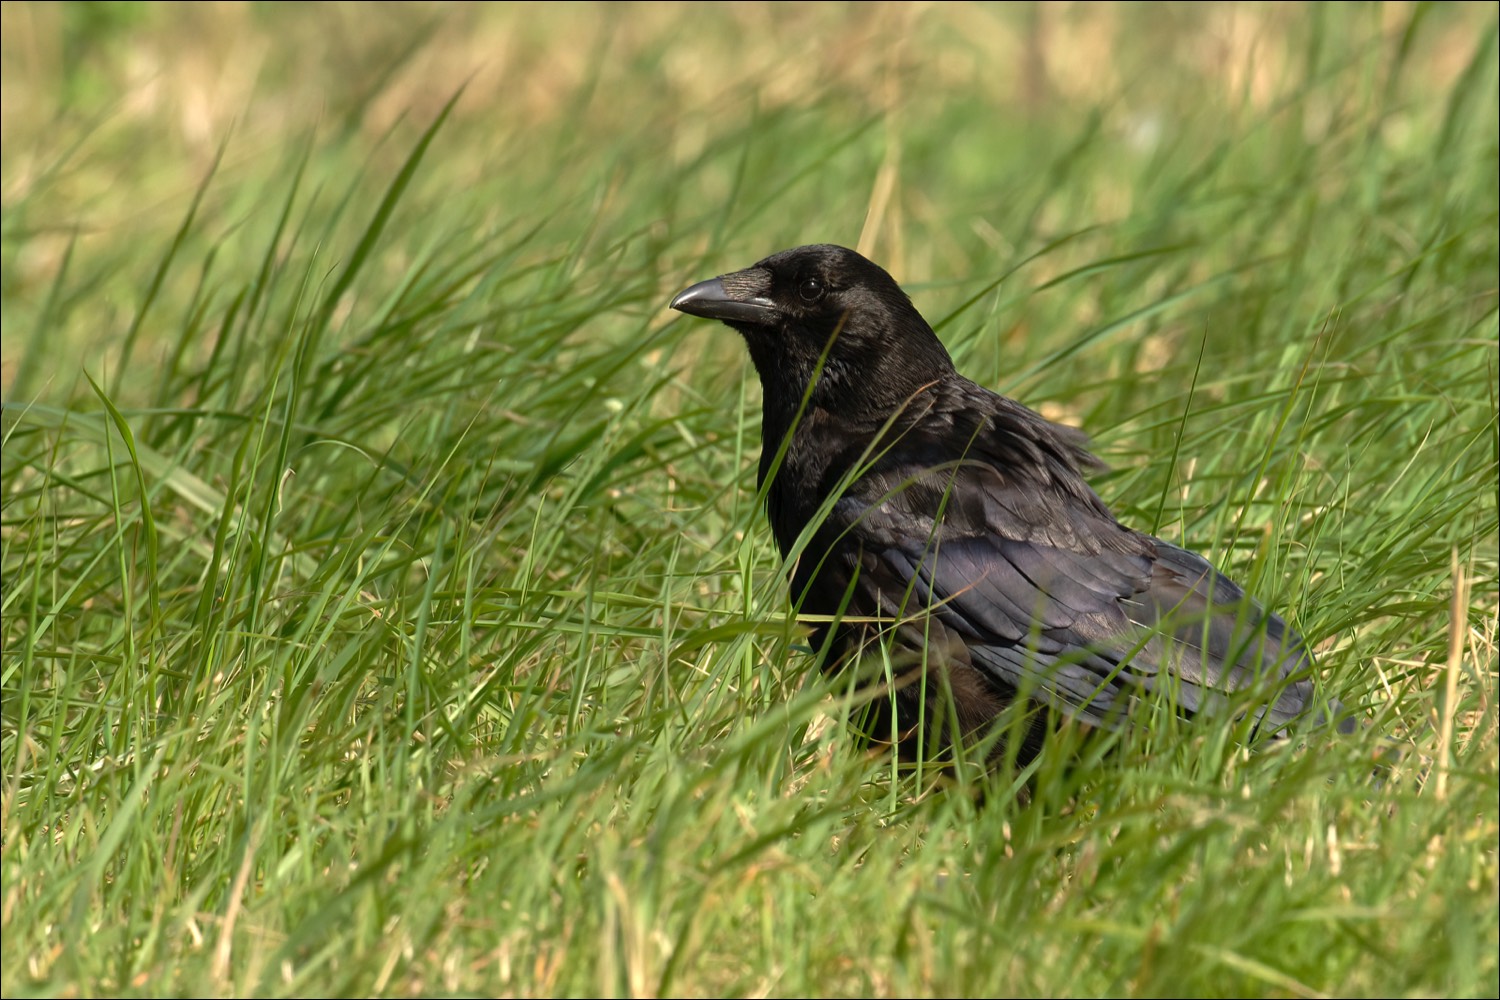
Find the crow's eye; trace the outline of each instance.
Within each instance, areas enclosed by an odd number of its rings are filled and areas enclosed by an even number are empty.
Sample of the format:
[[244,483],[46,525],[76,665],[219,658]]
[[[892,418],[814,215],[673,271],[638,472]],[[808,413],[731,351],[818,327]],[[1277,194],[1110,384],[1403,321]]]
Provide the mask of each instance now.
[[805,301],[810,303],[818,300],[825,294],[824,282],[819,278],[814,276],[800,278],[798,285],[798,294]]

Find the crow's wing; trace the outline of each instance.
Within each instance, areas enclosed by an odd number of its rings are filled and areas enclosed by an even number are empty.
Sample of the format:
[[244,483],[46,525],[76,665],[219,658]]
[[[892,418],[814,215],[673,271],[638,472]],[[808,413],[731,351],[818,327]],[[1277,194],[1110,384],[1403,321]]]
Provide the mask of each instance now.
[[1019,690],[1095,725],[1118,725],[1134,700],[1148,692],[1164,690],[1183,714],[1197,714],[1225,701],[1226,693],[1264,684],[1260,725],[1274,731],[1305,712],[1312,698],[1311,659],[1300,638],[1197,555],[1119,525],[1083,482],[1014,481],[989,463],[963,461],[940,471],[891,462],[835,505],[845,541],[858,549],[862,589],[873,592],[882,614],[900,618],[933,614],[945,629],[963,637],[971,662],[1004,689]]

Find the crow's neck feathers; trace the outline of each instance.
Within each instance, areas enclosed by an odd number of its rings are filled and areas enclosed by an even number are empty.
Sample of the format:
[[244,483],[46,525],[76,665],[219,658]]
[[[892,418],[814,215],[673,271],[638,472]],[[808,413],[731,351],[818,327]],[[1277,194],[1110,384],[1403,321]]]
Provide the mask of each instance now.
[[[1081,432],[1051,423],[1032,410],[961,377],[927,322],[908,304],[894,329],[839,330],[829,346],[812,353],[807,338],[784,338],[773,344],[747,336],[765,394],[759,483],[774,475],[766,499],[779,546],[786,552],[826,498],[854,473],[873,475],[886,489],[932,466],[974,462],[991,467],[1007,482],[1026,482],[1080,502],[1113,524],[1113,519],[1083,477],[1084,469],[1099,466]],[[844,446],[830,450],[828,441],[841,441]],[[850,316],[846,324],[865,318]]]

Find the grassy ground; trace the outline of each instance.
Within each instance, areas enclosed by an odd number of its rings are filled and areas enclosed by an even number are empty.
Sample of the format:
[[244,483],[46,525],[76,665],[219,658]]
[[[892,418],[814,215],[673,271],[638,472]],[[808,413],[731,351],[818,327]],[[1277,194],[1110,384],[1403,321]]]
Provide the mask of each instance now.
[[[563,7],[5,5],[3,12],[3,731],[3,966],[5,995],[580,995],[1496,995],[1497,974],[1497,55],[1494,5]],[[1113,468],[1096,485],[1125,520],[1212,555],[1315,642],[1328,686],[1362,709],[1362,734],[1250,754],[1227,725],[1187,726],[1103,741],[1059,731],[1023,805],[1006,773],[946,786],[852,747],[837,691],[813,676],[753,494],[759,391],[733,333],[665,310],[673,290],[788,246],[820,240],[858,245],[898,275],[971,376],[1090,431]],[[1380,781],[1370,778],[1385,733],[1414,744]]]

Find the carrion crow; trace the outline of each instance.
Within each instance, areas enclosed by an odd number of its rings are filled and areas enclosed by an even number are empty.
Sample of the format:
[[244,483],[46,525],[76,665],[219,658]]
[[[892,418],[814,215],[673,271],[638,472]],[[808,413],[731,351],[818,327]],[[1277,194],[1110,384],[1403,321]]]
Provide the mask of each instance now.
[[[784,558],[795,554],[791,596],[800,613],[818,618],[814,643],[827,642],[830,666],[857,661],[876,639],[888,640],[887,680],[878,736],[904,747],[924,739],[930,751],[954,738],[979,737],[1017,696],[1096,727],[1140,724],[1154,704],[1186,717],[1229,709],[1250,714],[1256,732],[1279,734],[1317,710],[1310,653],[1301,637],[1198,555],[1120,524],[1086,481],[1084,472],[1096,464],[1084,436],[960,375],[932,329],[889,273],[849,248],[817,244],[773,254],[751,267],[692,285],[671,300],[673,310],[722,321],[742,334],[762,384],[764,413],[759,474],[775,539]],[[1020,756],[1029,760],[1040,744],[1039,710],[1023,734]]]

